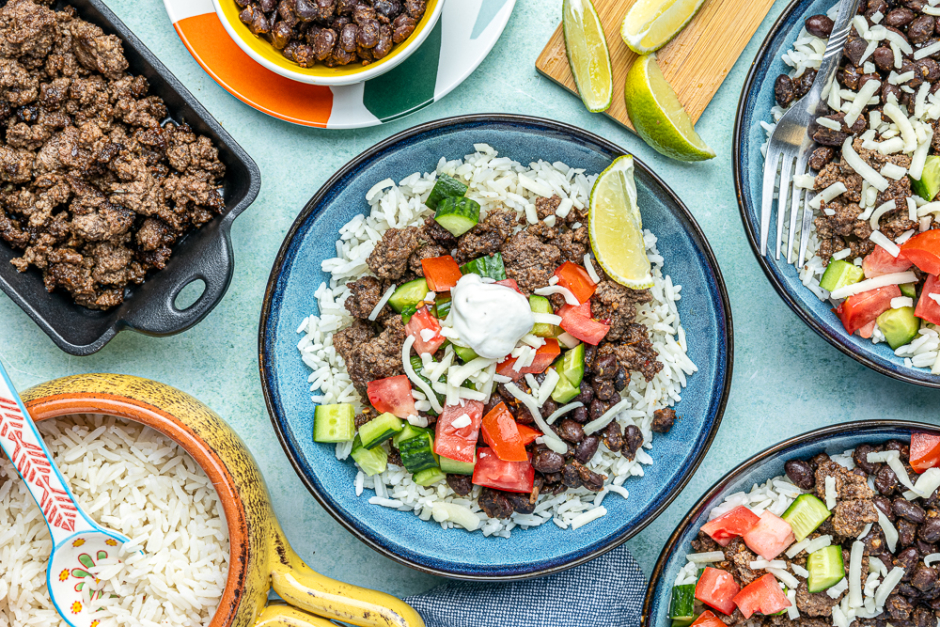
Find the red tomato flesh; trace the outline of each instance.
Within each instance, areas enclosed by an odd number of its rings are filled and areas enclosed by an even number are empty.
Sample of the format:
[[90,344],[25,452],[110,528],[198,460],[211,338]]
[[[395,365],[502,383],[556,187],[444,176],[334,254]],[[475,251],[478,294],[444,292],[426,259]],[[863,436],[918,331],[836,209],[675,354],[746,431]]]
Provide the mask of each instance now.
[[513,279],[506,279],[494,282],[496,285],[500,285],[508,287],[521,294],[524,294],[519,288],[517,282]]
[[739,506],[725,514],[714,519],[702,526],[701,530],[706,533],[721,546],[727,546],[736,537],[743,536],[760,522],[760,517],[744,506]]
[[706,610],[692,623],[690,627],[727,627],[724,622],[719,619],[715,614],[710,611]]
[[871,278],[905,271],[911,267],[911,262],[899,254],[897,258],[893,257],[889,252],[882,247],[876,245],[875,250],[864,258],[862,266],[864,274],[866,278]]
[[490,446],[499,458],[504,461],[515,462],[528,462],[528,456],[513,415],[502,401],[482,418],[482,433],[484,441]]
[[781,554],[784,550],[795,542],[795,537],[789,523],[770,512],[765,511],[760,518],[760,522],[742,536],[748,548],[767,560],[772,560]]
[[406,418],[411,415],[417,415],[410,381],[406,375],[397,376],[373,381],[367,384],[367,393],[371,405],[381,413],[391,413],[400,418]]
[[740,590],[732,575],[725,571],[707,566],[696,584],[695,593],[696,599],[726,615],[732,614],[736,606],[733,600]]
[[542,432],[527,425],[521,424],[516,424],[524,446],[531,444],[539,437],[543,436]]
[[[478,401],[469,401],[464,405],[448,405],[444,407],[444,411],[438,418],[435,429],[434,453],[461,462],[473,463],[483,415],[483,403]],[[453,427],[453,422],[465,414],[471,419],[470,425],[458,428]]]
[[[446,339],[440,334],[441,326],[438,320],[431,315],[426,306],[418,310],[404,327],[407,334],[415,338],[414,347],[415,351],[419,354],[427,353],[432,354],[437,351]],[[423,330],[430,330],[434,332],[433,336],[426,340],[422,336]]]
[[865,339],[870,339],[873,335],[876,324],[876,321],[872,321],[866,325],[861,328],[858,332],[860,336]]
[[602,341],[609,331],[611,325],[593,320],[589,302],[576,307],[567,304],[555,313],[563,318],[560,325],[567,333],[588,344],[597,345]]
[[454,287],[462,276],[462,274],[457,263],[450,255],[440,257],[428,258],[421,260],[424,276],[431,291],[438,292],[448,291]]
[[929,230],[913,237],[900,246],[901,250],[899,257],[903,257],[925,272],[932,275],[940,274],[940,231],[934,230]]
[[768,616],[781,611],[792,605],[783,592],[773,574],[766,574],[747,586],[736,595],[733,600],[745,619],[749,619],[753,614],[758,613]]
[[848,334],[852,334],[875,321],[879,315],[891,309],[891,300],[902,295],[898,285],[892,285],[860,293],[849,297],[835,310],[840,318]]
[[529,461],[521,462],[509,462],[501,460],[492,449],[484,447],[477,450],[477,460],[472,479],[473,484],[505,491],[520,493],[531,493],[534,485],[534,469]]
[[916,472],[921,473],[929,468],[936,467],[940,467],[940,435],[921,433],[915,433],[911,435],[910,452],[910,464]]
[[937,275],[928,275],[923,286],[920,297],[915,308],[915,316],[933,324],[940,324],[940,304],[928,295],[935,294],[940,295],[940,280]]
[[497,365],[497,374],[510,377],[514,380],[518,380],[526,374],[538,374],[543,372],[551,366],[560,354],[560,346],[557,340],[553,339],[546,339],[544,344],[537,350],[532,364],[517,371],[513,367],[517,360],[517,358],[510,357]]
[[596,290],[597,286],[593,281],[587,271],[581,266],[570,262],[566,262],[555,270],[554,274],[558,279],[558,285],[567,289],[571,292],[579,302],[583,304],[588,302]]

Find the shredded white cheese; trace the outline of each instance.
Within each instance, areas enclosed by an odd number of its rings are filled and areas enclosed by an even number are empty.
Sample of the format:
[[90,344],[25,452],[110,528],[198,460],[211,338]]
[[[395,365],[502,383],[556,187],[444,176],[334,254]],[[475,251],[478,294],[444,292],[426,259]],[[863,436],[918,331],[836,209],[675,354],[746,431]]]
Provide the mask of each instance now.
[[600,417],[586,424],[583,429],[586,435],[590,435],[606,427],[609,423],[613,421],[617,414],[628,407],[634,400],[629,397],[622,400],[611,407]]
[[380,313],[396,290],[396,286],[393,285],[387,289],[380,300],[370,314],[368,318],[371,321],[375,321]]
[[861,584],[863,551],[864,551],[864,544],[856,540],[852,545],[850,554],[849,577],[849,603],[850,607],[858,607],[862,605],[863,600]]
[[523,403],[530,412],[536,424],[543,433],[543,443],[550,449],[557,453],[562,454],[567,453],[568,447],[554,432],[542,417],[535,400],[532,397],[525,393],[513,383],[506,383],[505,387],[516,399]]
[[841,299],[867,291],[891,285],[898,285],[906,283],[917,282],[918,279],[914,273],[910,271],[894,273],[865,280],[858,283],[840,288],[831,293],[832,299]]
[[886,236],[878,230],[873,230],[869,237],[872,242],[885,249],[891,256],[896,258],[900,253],[900,248]]
[[826,476],[824,483],[826,507],[831,511],[835,509],[837,501],[836,482],[834,476]]
[[570,290],[558,285],[549,285],[551,286],[536,289],[534,294],[542,296],[550,296],[554,294],[561,294],[564,298],[567,304],[574,306],[577,306],[581,304]]
[[583,260],[585,268],[592,281],[596,284],[600,284],[601,280],[594,267],[591,257],[590,253],[586,253]]
[[875,597],[875,604],[879,607],[883,607],[888,597],[904,576],[905,569],[898,567],[894,567],[888,574],[878,588]]
[[580,402],[573,402],[559,408],[548,417],[546,421],[549,425],[553,424],[558,418],[580,407],[584,407],[584,404]]
[[714,551],[710,552],[696,553],[687,554],[685,559],[694,564],[698,564],[719,562],[725,559],[724,553],[719,551]]
[[815,209],[819,209],[822,202],[829,202],[847,191],[846,186],[840,181],[829,186],[823,190],[812,199],[809,204]]
[[902,296],[891,299],[891,309],[899,309],[905,307],[913,307],[914,303],[913,299],[909,297]]
[[896,547],[899,536],[898,531],[888,518],[884,514],[881,510],[876,507],[878,515],[878,522],[884,534],[888,548],[894,554]]
[[404,370],[410,381],[420,389],[426,396],[435,412],[439,414],[443,412],[443,408],[440,404],[434,392],[429,385],[418,376],[411,364],[410,355],[411,349],[415,342],[415,338],[409,335],[405,339],[402,349],[402,359]]
[[[889,186],[889,182],[880,174],[868,165],[856,152],[852,146],[853,137],[848,137],[843,145],[842,154],[849,166],[864,179],[868,181],[871,185],[880,191],[885,191]],[[908,119],[904,118],[905,122]]]

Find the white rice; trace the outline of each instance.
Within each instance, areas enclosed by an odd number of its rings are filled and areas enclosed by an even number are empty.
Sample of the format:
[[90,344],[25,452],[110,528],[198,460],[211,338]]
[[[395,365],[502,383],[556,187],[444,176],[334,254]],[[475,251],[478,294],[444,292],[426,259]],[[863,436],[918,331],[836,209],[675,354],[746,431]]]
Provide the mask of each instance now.
[[[188,454],[168,438],[143,425],[103,416],[74,416],[45,421],[38,426],[49,449],[81,505],[99,523],[132,539],[123,554],[98,562],[91,572],[100,578],[103,596],[94,603],[103,610],[94,614],[101,626],[192,627],[207,625],[216,611],[228,576],[229,537],[221,505],[209,478]],[[46,588],[46,566],[52,547],[43,516],[10,462],[0,456],[0,625],[11,627],[67,627],[53,607]]]
[[[370,272],[365,261],[386,229],[420,225],[432,212],[424,204],[440,173],[458,178],[469,186],[467,195],[481,204],[481,216],[498,207],[511,209],[531,220],[538,192],[557,195],[563,199],[556,215],[587,206],[595,176],[562,163],[534,162],[526,166],[498,154],[487,144],[474,144],[475,153],[451,162],[442,157],[434,173],[414,173],[396,184],[387,182],[367,196],[370,214],[357,216],[341,228],[336,247],[338,257],[324,261],[321,268],[331,274],[330,284],[321,284],[314,293],[320,315],[311,315],[302,322],[297,331],[303,336],[298,345],[302,360],[312,370],[307,380],[315,403],[353,403],[358,410],[362,404],[343,363],[332,344],[332,334],[354,322],[343,305],[350,292],[345,284]],[[664,367],[649,384],[642,376],[634,376],[621,395],[634,401],[615,418],[623,427],[633,424],[643,433],[645,450],[653,448],[652,411],[679,403],[688,376],[698,370],[687,354],[687,346],[677,307],[682,289],[663,273],[664,259],[656,247],[657,238],[649,231],[643,232],[655,282],[651,290],[653,301],[638,307],[637,321],[648,326],[650,339]],[[377,505],[390,506],[396,500],[401,511],[411,511],[424,520],[431,520],[435,504],[444,502],[467,506],[479,519],[478,529],[486,536],[508,537],[515,527],[529,528],[552,521],[563,529],[576,528],[604,515],[607,510],[594,503],[598,495],[583,488],[540,500],[532,515],[515,514],[508,520],[488,519],[477,503],[480,487],[468,498],[457,496],[444,482],[425,488],[414,483],[411,474],[399,466],[390,466],[385,472],[370,478],[361,474],[350,488]],[[611,452],[602,443],[588,467],[607,476],[611,491],[626,499],[626,489],[613,491],[631,477],[643,477],[643,466],[653,464],[648,452],[641,448],[633,461]],[[337,458],[344,459],[349,455],[349,443],[337,445]],[[359,489],[372,490],[383,499],[380,503]],[[434,519],[445,528],[456,527],[454,521]]]

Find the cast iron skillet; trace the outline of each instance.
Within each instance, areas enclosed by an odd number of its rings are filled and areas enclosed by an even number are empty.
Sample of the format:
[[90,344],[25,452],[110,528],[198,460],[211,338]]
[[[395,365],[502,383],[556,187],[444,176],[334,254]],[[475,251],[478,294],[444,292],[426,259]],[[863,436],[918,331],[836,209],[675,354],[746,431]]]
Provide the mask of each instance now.
[[[222,214],[201,228],[188,234],[173,247],[173,256],[165,269],[151,274],[143,285],[129,287],[124,304],[110,311],[95,311],[76,305],[68,294],[59,291],[47,294],[39,272],[34,267],[21,275],[9,261],[21,254],[0,240],[0,288],[36,322],[62,350],[74,355],[89,355],[99,350],[120,331],[128,328],[148,335],[166,336],[187,330],[205,318],[224,296],[233,275],[234,263],[230,234],[231,223],[257,198],[260,187],[260,171],[250,157],[181,83],[107,7],[101,0],[70,0],[81,18],[99,26],[107,33],[121,37],[131,73],[146,76],[151,92],[164,100],[174,120],[187,123],[199,134],[209,137],[219,149],[219,157],[228,170],[223,184],[225,208]],[[206,285],[204,291],[192,306],[182,310],[175,305],[176,298],[187,285],[200,280]]]

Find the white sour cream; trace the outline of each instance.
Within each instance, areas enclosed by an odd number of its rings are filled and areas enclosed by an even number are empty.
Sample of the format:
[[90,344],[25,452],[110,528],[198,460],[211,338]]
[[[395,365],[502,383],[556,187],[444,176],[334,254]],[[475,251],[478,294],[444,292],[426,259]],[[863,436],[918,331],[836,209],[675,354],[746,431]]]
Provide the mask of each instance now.
[[531,331],[535,322],[527,298],[511,288],[491,283],[483,283],[479,275],[467,274],[461,278],[451,292],[452,300],[450,315],[453,327],[462,342],[469,346],[478,356],[490,359],[498,359],[510,354],[520,339]]

